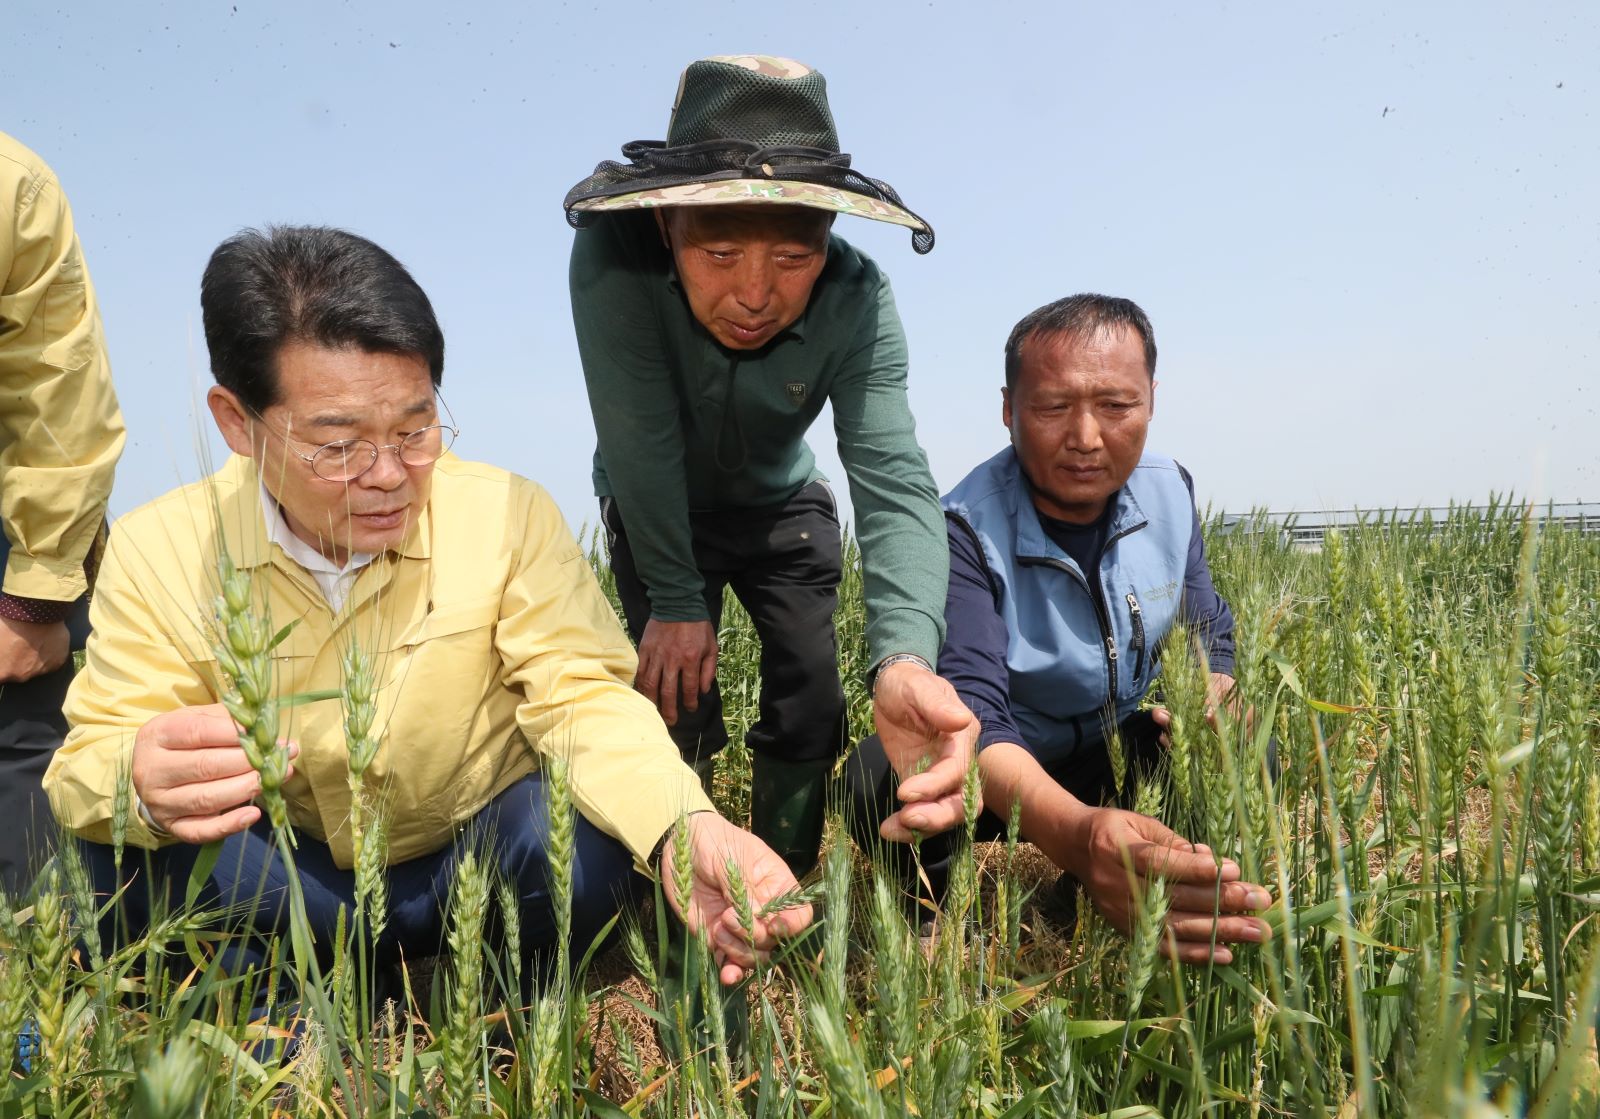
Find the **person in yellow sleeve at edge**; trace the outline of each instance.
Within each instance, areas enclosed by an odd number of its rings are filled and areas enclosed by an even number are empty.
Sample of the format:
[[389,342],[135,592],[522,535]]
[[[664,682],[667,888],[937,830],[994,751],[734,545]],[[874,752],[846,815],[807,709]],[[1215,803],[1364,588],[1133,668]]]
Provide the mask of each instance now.
[[[97,894],[127,888],[119,904],[130,927],[145,928],[156,901],[179,901],[202,844],[222,841],[199,904],[243,907],[248,932],[225,948],[230,971],[262,961],[267,937],[287,930],[286,874],[259,799],[263,787],[227,710],[215,648],[219,556],[248,573],[273,630],[295,623],[274,655],[279,696],[341,687],[341,655],[355,641],[373,656],[379,748],[363,779],[372,796],[388,804],[388,920],[377,962],[437,953],[444,935],[444,904],[460,856],[474,847],[517,891],[525,952],[545,956],[554,939],[543,757],[565,757],[576,810],[571,939],[580,951],[671,856],[677,822],[685,815],[694,873],[692,897],[667,896],[690,926],[706,930],[725,982],[735,982],[765,954],[811,922],[806,905],[756,919],[753,939],[741,932],[726,867],[736,863],[756,910],[797,886],[785,863],[763,843],[717,816],[652,705],[630,687],[636,658],[591,569],[549,495],[531,480],[450,454],[457,428],[440,395],[444,341],[427,296],[397,259],[370,241],[334,228],[280,227],[234,235],[213,253],[201,285],[204,330],[215,380],[206,401],[232,456],[216,473],[121,518],[113,528],[91,613],[94,632],[66,705],[72,731],[45,778],[59,821],[79,836]],[[340,702],[320,701],[284,709],[280,733],[291,764],[283,791],[309,917],[319,946],[331,946],[340,907],[354,907],[348,757]],[[135,798],[126,841],[154,850],[148,875],[137,858],[118,882],[111,844],[119,768],[129,769]]]
[[56,830],[40,784],[51,756],[68,732],[61,706],[73,673],[71,651],[82,648],[88,625],[86,596],[94,577],[114,472],[125,438],[95,297],[67,200],[54,173],[37,155],[11,137],[0,132],[0,524],[0,560],[5,570],[0,600],[0,820],[0,887],[13,896],[26,892]]

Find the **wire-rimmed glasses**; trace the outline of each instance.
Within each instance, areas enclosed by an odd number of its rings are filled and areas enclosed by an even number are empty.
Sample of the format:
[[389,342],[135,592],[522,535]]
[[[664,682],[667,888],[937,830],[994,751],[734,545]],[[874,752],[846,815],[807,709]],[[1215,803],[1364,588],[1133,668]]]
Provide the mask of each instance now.
[[450,422],[433,424],[409,433],[398,443],[379,445],[365,439],[340,440],[318,446],[308,455],[287,444],[307,441],[295,439],[287,433],[277,431],[257,413],[255,418],[284,439],[289,452],[309,464],[316,477],[332,482],[347,483],[359,478],[374,466],[382,452],[393,450],[403,465],[417,467],[431,465],[449,450],[459,433],[449,409],[442,396],[437,398]]

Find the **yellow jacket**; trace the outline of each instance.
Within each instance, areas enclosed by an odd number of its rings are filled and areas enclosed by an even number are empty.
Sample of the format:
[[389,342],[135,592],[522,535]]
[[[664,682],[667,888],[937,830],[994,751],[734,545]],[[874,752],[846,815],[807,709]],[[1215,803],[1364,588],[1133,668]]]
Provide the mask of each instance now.
[[0,132],[0,519],[12,542],[4,578],[5,594],[68,603],[86,591],[83,565],[104,518],[116,464],[126,437],[113,389],[96,300],[75,232],[70,208],[52,172],[34,153]]
[[[711,807],[692,771],[680,759],[654,707],[630,687],[636,656],[569,529],[544,489],[506,471],[446,455],[435,466],[429,503],[401,545],[362,568],[338,617],[309,574],[268,538],[255,463],[235,455],[212,477],[168,494],[115,522],[91,607],[92,636],[65,706],[72,731],[53,759],[44,782],[61,824],[91,840],[109,843],[118,767],[127,763],[137,730],[158,713],[219,700],[220,678],[212,644],[219,541],[239,568],[252,570],[275,629],[296,623],[276,655],[279,696],[340,687],[340,650],[353,639],[377,657],[379,751],[367,775],[368,787],[390,803],[390,863],[438,850],[492,797],[536,768],[538,753],[569,757],[575,803],[586,818],[629,848],[641,865],[681,813]],[[347,763],[340,703],[334,699],[284,709],[280,733],[301,745],[294,775],[284,788],[293,826],[327,843],[340,867],[351,865]],[[157,841],[134,816],[127,841],[153,847]]]

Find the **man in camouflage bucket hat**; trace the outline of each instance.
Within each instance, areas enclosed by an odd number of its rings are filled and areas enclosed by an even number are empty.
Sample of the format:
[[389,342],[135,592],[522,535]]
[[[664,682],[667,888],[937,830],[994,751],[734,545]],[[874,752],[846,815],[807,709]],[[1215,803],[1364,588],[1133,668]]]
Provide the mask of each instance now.
[[829,776],[848,739],[833,620],[842,568],[840,532],[833,495],[803,437],[825,403],[831,404],[862,551],[875,720],[908,802],[957,802],[977,722],[931,666],[941,644],[948,561],[941,511],[906,398],[907,351],[889,283],[874,261],[830,231],[839,212],[903,225],[920,253],[932,248],[933,232],[886,184],[856,172],[840,147],[821,74],[798,62],[765,56],[720,56],[695,62],[683,73],[665,141],[626,144],[627,163],[604,162],[565,198],[568,218],[577,229],[569,278],[576,332],[598,436],[594,478],[624,612],[640,653],[635,686],[656,703],[682,753],[704,776],[727,739],[715,677],[723,590],[731,588],[749,613],[762,642],[760,716],[745,738],[752,752],[752,829],[802,873],[815,861]]

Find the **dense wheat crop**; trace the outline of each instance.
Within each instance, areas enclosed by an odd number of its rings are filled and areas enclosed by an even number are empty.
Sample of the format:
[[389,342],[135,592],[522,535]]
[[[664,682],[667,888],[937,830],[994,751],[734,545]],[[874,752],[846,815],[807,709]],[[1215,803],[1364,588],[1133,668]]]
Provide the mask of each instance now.
[[[933,939],[920,941],[892,884],[835,829],[811,891],[824,917],[813,933],[739,991],[717,991],[703,950],[656,910],[618,924],[619,946],[594,957],[575,944],[556,979],[536,987],[515,966],[516,922],[498,919],[500,889],[482,863],[462,871],[438,967],[411,968],[396,1000],[374,1005],[366,942],[382,927],[383,895],[373,877],[339,944],[286,943],[276,968],[294,996],[277,1003],[273,1022],[249,1022],[250,990],[272,976],[223,976],[213,958],[228,915],[174,910],[148,936],[101,944],[82,867],[68,854],[41,876],[35,896],[0,905],[0,1050],[31,1054],[0,1087],[0,1114],[191,1116],[274,1115],[892,1115],[1339,1116],[1595,1114],[1600,882],[1600,537],[1529,524],[1519,509],[1503,507],[1437,519],[1377,515],[1328,538],[1320,551],[1296,551],[1264,520],[1209,529],[1213,571],[1239,622],[1239,687],[1250,717],[1203,718],[1203,671],[1180,634],[1168,641],[1163,689],[1178,721],[1163,783],[1143,789],[1140,805],[1236,860],[1276,895],[1273,939],[1221,967],[1178,969],[1157,956],[1158,895],[1129,939],[1110,931],[1086,905],[1072,924],[1039,913],[1034,895],[1053,878],[1023,843],[979,846],[962,859]],[[735,604],[721,632],[723,690],[734,736],[755,717],[757,642]],[[840,605],[841,656],[857,734],[868,731],[860,579],[850,575]],[[718,774],[718,794],[731,814],[743,811],[746,758],[730,749]],[[552,780],[555,819],[568,817],[563,780]],[[345,703],[360,716],[360,663]],[[382,817],[367,820],[367,842],[382,843]],[[298,1043],[274,1042],[298,1015]]]

